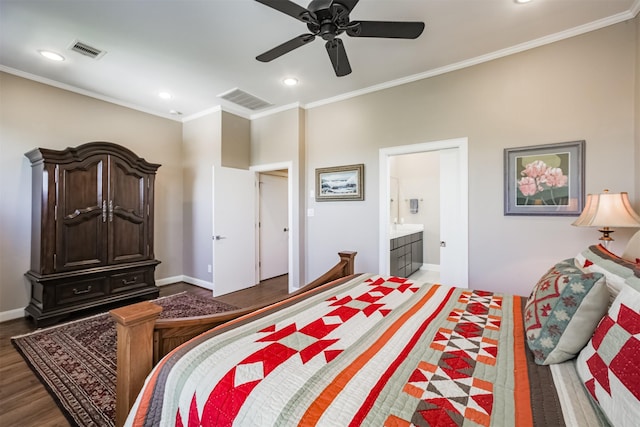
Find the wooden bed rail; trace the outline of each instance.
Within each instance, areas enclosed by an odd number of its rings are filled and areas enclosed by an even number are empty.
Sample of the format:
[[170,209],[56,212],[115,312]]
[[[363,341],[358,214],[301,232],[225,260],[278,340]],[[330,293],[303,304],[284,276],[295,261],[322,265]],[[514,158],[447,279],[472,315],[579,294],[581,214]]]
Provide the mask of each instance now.
[[147,376],[159,359],[184,342],[214,327],[272,304],[302,293],[326,283],[354,274],[354,263],[356,252],[345,251],[339,252],[340,260],[335,266],[318,278],[290,295],[246,308],[211,315],[172,319],[157,319],[163,308],[147,300],[146,301],[112,310],[109,312],[117,324],[117,375],[116,398],[116,427],[123,425]]

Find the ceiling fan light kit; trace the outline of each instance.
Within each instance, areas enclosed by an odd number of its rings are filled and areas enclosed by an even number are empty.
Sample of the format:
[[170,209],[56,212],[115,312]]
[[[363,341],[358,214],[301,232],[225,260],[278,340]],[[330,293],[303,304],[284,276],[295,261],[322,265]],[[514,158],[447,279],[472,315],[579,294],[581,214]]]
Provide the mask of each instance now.
[[291,51],[307,44],[319,37],[326,41],[325,46],[337,77],[349,75],[352,71],[343,42],[337,36],[344,33],[352,37],[415,39],[421,35],[425,26],[423,22],[360,21],[351,21],[349,15],[359,0],[312,0],[307,9],[289,0],[256,0],[256,1],[294,18],[306,24],[310,33],[302,34],[271,49],[255,57],[258,61],[269,62]]

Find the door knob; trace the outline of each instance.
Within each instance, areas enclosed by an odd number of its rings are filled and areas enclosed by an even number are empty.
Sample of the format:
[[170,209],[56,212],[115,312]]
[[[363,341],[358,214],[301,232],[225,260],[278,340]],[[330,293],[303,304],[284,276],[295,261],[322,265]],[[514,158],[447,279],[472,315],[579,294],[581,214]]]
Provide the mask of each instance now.
[[288,232],[289,230],[286,226],[283,230],[284,232]]
[[226,239],[226,236],[216,235],[214,237],[213,235],[213,240],[219,240]]
[[446,247],[446,242],[444,241],[440,241],[440,247]]

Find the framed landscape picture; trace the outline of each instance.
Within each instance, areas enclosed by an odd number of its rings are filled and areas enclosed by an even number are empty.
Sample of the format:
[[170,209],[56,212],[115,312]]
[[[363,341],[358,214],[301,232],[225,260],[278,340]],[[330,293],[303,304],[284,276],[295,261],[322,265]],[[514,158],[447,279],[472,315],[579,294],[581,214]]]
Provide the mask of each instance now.
[[584,153],[585,141],[576,141],[571,142],[504,149],[504,215],[528,215],[579,216],[584,206]]
[[334,167],[320,168],[316,168],[316,201],[338,201],[342,200],[355,201],[359,201],[364,200],[364,164],[351,165]]

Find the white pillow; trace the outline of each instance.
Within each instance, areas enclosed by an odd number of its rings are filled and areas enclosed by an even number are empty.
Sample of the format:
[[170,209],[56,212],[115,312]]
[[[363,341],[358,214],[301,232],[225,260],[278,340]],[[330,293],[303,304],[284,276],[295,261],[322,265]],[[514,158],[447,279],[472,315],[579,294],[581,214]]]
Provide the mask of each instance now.
[[621,256],[624,259],[633,262],[639,262],[636,260],[640,259],[640,231],[637,231],[632,237],[628,243],[627,246]]

